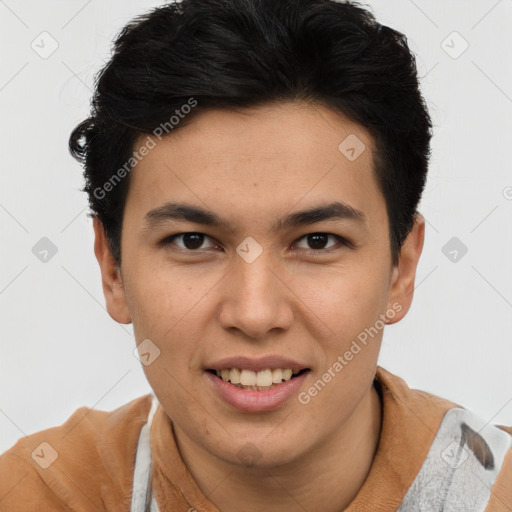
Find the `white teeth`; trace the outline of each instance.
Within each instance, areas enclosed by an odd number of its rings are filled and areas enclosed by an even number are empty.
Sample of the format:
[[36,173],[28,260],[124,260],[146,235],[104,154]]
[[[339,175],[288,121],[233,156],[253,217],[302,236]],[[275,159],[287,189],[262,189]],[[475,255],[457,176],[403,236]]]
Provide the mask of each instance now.
[[257,374],[254,372],[249,370],[243,369],[240,374],[240,383],[245,386],[252,386],[256,385],[257,379]]
[[229,379],[232,384],[240,384],[240,370],[236,368],[232,368],[229,372]]
[[260,387],[265,386],[271,386],[273,382],[272,379],[272,371],[269,369],[261,371],[257,373],[257,376],[256,385]]
[[281,382],[283,378],[283,374],[282,369],[274,369],[272,373],[272,382],[275,383],[281,383]]
[[279,368],[271,370],[272,369],[267,369],[257,372],[246,369],[231,368],[229,369],[216,370],[216,375],[224,381],[229,382],[240,387],[249,387],[252,389],[268,389],[274,384],[280,384],[283,380],[287,381],[291,379],[292,375],[297,375],[300,370],[285,369]]
[[291,369],[283,369],[283,379],[286,380],[286,381],[291,379],[293,373]]

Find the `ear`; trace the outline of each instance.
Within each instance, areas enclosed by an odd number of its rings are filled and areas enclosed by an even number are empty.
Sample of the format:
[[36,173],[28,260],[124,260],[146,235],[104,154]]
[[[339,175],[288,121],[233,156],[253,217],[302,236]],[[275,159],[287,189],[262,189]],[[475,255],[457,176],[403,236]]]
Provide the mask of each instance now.
[[115,261],[110,250],[103,225],[96,215],[93,219],[93,224],[95,235],[94,251],[100,267],[102,278],[102,285],[108,313],[116,321],[123,324],[127,324],[131,323],[131,317],[127,306],[120,268]]
[[423,216],[419,214],[415,214],[415,221],[412,230],[403,242],[399,258],[398,264],[393,267],[388,303],[388,308],[397,312],[392,318],[388,318],[386,324],[392,324],[398,322],[405,316],[410,308],[413,299],[416,271],[418,263],[423,247],[424,242],[425,220]]

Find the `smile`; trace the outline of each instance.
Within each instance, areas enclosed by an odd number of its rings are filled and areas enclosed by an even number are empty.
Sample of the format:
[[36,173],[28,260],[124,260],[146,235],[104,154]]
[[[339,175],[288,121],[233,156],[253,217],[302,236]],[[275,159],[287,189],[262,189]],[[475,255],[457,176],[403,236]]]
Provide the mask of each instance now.
[[213,373],[224,381],[230,383],[238,388],[248,390],[265,391],[276,387],[282,383],[288,381],[309,370],[305,369],[300,370],[287,368],[266,369],[256,372],[248,369],[230,368],[225,368],[221,370],[216,370],[210,369],[209,372]]
[[312,371],[308,368],[297,369],[285,368],[264,369],[257,371],[230,367],[217,370],[213,369],[206,369],[203,374],[208,384],[214,393],[218,397],[225,403],[243,413],[263,413],[278,409],[286,404],[293,396],[297,395]]

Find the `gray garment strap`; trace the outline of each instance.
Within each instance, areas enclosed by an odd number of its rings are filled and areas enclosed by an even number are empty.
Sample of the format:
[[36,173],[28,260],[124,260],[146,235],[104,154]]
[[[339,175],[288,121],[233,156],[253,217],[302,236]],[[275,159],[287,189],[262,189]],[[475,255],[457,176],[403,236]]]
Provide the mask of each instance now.
[[505,455],[512,445],[512,436],[481,418],[468,410],[456,407],[446,412],[427,456],[419,472],[404,498],[397,512],[483,512],[489,500],[491,491],[502,466]]
[[156,397],[152,394],[152,402],[147,422],[141,429],[139,436],[134,467],[132,494],[132,499],[130,512],[159,512],[158,506],[155,498],[152,493],[151,478],[151,458],[150,431],[153,417],[159,404]]

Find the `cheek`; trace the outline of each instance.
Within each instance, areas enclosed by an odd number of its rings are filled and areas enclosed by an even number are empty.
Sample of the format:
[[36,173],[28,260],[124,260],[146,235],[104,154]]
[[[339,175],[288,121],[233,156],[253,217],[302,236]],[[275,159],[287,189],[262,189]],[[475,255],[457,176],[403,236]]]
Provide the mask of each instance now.
[[148,365],[143,364],[142,368],[151,387],[167,411],[172,411],[173,417],[179,418],[191,414],[194,407],[183,405],[190,402],[190,397],[198,394],[199,390],[194,388],[197,384],[194,372],[190,372],[191,366],[198,367],[194,362],[197,358],[198,348],[201,338],[201,328],[197,318],[201,295],[200,290],[194,291],[191,286],[169,273],[153,271],[145,274],[139,273],[129,282],[130,296],[130,309],[136,312],[132,317],[135,336],[138,345],[148,339],[156,348],[157,357]]
[[141,258],[139,260],[130,262],[132,271],[128,274],[126,294],[128,305],[132,318],[137,341],[147,338],[152,338],[166,344],[172,338],[171,334],[178,328],[182,322],[187,322],[194,313],[194,307],[205,293],[205,282],[200,286],[193,286],[185,272],[180,272]]
[[388,272],[374,263],[367,266],[363,261],[356,264],[338,268],[327,272],[321,271],[314,275],[302,276],[295,281],[293,288],[301,291],[297,294],[304,306],[314,313],[318,327],[317,334],[321,336],[324,332],[326,337],[345,340],[349,337],[357,335],[361,330],[372,325],[387,308],[388,294]]
[[[335,282],[331,281],[328,289],[316,290],[319,315],[318,325],[325,323],[329,326],[329,335],[322,340],[318,336],[316,340],[322,345],[324,354],[315,383],[306,392],[319,397],[310,400],[311,416],[319,429],[332,428],[339,424],[340,404],[344,406],[347,416],[359,402],[370,386],[373,379],[374,369],[377,364],[381,341],[385,325],[381,317],[387,310],[387,282],[385,272],[384,277],[380,268],[370,271],[365,267],[366,272],[349,272]],[[331,417],[339,419],[330,421],[326,419]]]

